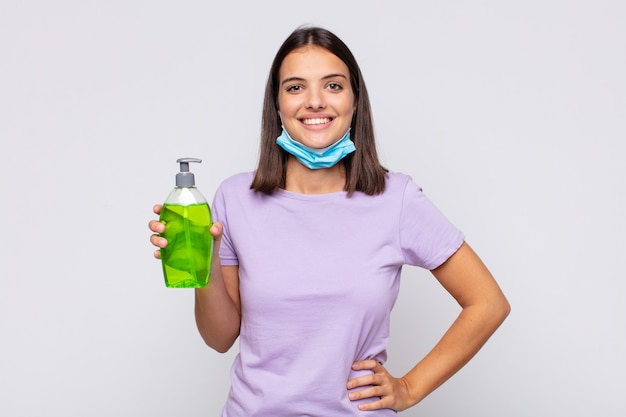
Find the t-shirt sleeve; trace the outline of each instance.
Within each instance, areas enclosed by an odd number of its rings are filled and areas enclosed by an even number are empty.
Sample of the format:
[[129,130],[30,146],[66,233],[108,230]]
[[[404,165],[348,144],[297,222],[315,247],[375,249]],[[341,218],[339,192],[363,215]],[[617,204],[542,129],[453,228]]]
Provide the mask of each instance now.
[[411,180],[407,181],[404,192],[400,222],[400,241],[405,263],[431,270],[436,268],[442,264],[459,249],[464,240],[464,234],[447,219],[439,209],[429,200],[420,187]]
[[221,185],[216,192],[213,202],[212,213],[213,221],[220,221],[224,227],[224,230],[220,246],[219,253],[221,264],[225,266],[232,266],[240,264],[232,241],[228,219],[226,204],[225,191]]

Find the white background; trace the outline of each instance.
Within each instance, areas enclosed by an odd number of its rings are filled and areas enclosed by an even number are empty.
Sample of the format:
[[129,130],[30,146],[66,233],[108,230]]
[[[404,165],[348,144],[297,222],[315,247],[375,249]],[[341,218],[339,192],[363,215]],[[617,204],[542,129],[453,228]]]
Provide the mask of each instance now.
[[[190,156],[205,160],[194,168],[199,189],[211,200],[219,182],[234,173],[255,168],[263,91],[270,64],[281,41],[301,23],[314,23],[331,29],[349,45],[362,67],[372,101],[381,158],[388,168],[409,173],[465,235],[496,276],[512,305],[512,314],[472,363],[405,416],[584,416],[623,417],[626,413],[625,357],[626,177],[624,142],[626,138],[626,3],[620,0],[556,1],[257,1],[241,2],[117,0],[86,1],[2,0],[0,4],[0,127],[1,153],[0,416],[219,416],[229,385],[229,367],[237,348],[222,356],[206,347],[195,330],[192,291],[166,289],[147,237],[152,204],[163,201],[173,186],[177,157]],[[459,311],[426,270],[406,269],[393,321],[388,368],[399,377],[425,354]]]

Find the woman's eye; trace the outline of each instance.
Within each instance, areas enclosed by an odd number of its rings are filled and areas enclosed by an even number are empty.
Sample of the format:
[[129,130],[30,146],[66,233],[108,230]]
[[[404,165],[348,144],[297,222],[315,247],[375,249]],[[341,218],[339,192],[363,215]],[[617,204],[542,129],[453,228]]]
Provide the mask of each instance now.
[[330,83],[329,86],[330,89],[333,90],[341,90],[342,88],[342,86],[338,83]]
[[289,92],[296,92],[301,90],[301,86],[297,85],[292,85],[294,86],[290,86],[285,89]]

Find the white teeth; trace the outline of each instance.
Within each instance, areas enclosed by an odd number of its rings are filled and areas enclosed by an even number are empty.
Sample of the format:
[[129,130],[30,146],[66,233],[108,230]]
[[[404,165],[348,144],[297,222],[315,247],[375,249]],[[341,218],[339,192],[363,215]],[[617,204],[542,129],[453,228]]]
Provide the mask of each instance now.
[[315,118],[311,119],[303,119],[303,124],[308,125],[313,125],[329,123],[330,122],[330,118]]

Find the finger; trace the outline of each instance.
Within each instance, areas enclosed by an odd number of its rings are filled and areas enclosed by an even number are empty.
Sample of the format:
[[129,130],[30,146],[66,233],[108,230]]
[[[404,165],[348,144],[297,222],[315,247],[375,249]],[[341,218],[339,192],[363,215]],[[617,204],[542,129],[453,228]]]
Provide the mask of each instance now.
[[150,230],[156,233],[164,233],[165,229],[165,225],[161,222],[157,220],[150,220],[148,225]]
[[359,410],[366,411],[371,411],[386,408],[393,408],[389,405],[392,405],[388,401],[383,398],[379,397],[381,399],[369,402],[365,402],[358,405]]
[[356,400],[370,398],[380,398],[385,394],[386,390],[384,387],[375,385],[368,385],[367,387],[362,389],[349,392],[348,396],[349,396],[350,400]]
[[157,204],[153,206],[153,212],[156,214],[160,214],[161,211],[163,206],[161,205],[163,204]]
[[347,389],[351,389],[364,386],[375,385],[375,373],[369,373],[350,379],[347,383]]
[[223,234],[223,226],[220,222],[216,222],[211,225],[210,232],[214,238],[213,253],[214,259],[213,257],[214,263],[213,261],[214,266],[218,266],[220,262],[214,262],[219,259],[219,255],[221,243],[221,239]]
[[154,234],[150,236],[150,241],[153,245],[158,247],[159,248],[164,248],[166,247],[168,243],[167,239],[164,238],[156,234]]
[[352,369],[357,370],[374,370],[377,366],[381,366],[379,362],[375,360],[371,359],[366,360],[353,362]]
[[155,250],[154,253],[154,257],[157,259],[161,259],[161,255],[160,250]]
[[349,380],[347,384],[347,389],[351,390],[359,387],[370,386],[374,385],[372,376],[368,375],[368,376],[356,378]]
[[211,233],[216,240],[220,240],[222,236],[223,232],[223,227],[222,223],[218,222],[214,222],[211,227],[210,230]]

